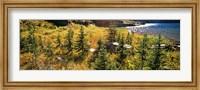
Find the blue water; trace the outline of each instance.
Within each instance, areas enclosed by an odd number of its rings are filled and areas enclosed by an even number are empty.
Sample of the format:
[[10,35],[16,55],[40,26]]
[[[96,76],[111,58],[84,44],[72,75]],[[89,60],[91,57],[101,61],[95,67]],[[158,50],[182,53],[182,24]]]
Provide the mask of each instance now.
[[153,35],[158,35],[160,34],[164,36],[169,39],[175,40],[176,41],[180,41],[180,23],[146,23],[145,25],[135,26],[129,26],[125,28],[128,28],[128,30],[139,34],[145,34],[145,33]]

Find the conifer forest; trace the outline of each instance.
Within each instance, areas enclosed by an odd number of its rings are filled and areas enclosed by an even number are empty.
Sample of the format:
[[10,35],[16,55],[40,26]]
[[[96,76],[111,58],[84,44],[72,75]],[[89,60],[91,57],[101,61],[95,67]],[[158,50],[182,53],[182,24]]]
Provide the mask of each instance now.
[[180,22],[177,20],[111,20],[20,20],[20,70],[180,70]]

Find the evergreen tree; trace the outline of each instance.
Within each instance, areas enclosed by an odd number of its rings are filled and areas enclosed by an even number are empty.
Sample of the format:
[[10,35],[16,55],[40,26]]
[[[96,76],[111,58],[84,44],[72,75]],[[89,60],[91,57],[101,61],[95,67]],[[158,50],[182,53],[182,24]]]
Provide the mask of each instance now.
[[44,44],[42,39],[40,35],[39,38],[39,45],[41,48],[42,51],[44,48]]
[[33,31],[37,30],[36,29],[36,23],[34,22],[32,23]]
[[115,42],[116,38],[116,32],[117,32],[115,27],[111,27],[109,28],[109,32],[108,41],[111,42]]
[[132,38],[130,34],[129,32],[126,38],[126,43],[130,45],[132,44]]
[[103,47],[103,42],[100,38],[97,43],[98,45],[97,52],[99,52]]
[[28,42],[27,38],[20,36],[20,51],[21,53],[26,52],[28,52],[29,48],[28,50]]
[[125,42],[123,34],[122,35],[118,48],[119,56],[118,62],[122,64],[123,65],[124,64],[123,59],[125,59],[127,55],[126,52],[125,48],[124,47]]
[[159,70],[160,68],[162,54],[161,43],[162,41],[160,33],[158,37],[158,38],[155,43],[155,47],[156,46],[153,50],[153,58],[150,64],[151,69],[154,70]]
[[34,67],[32,68],[38,69],[39,68],[36,62],[37,62],[37,58],[38,58],[40,53],[39,52],[38,48],[38,44],[34,35],[33,33],[33,40],[32,45],[33,43],[32,50],[34,56],[33,59],[33,63]]
[[30,31],[35,31],[36,29],[36,23],[34,22],[27,22],[27,27],[28,25],[27,30]]
[[37,42],[35,36],[34,37],[34,32],[32,31],[30,31],[27,39],[28,39],[27,42],[28,51],[32,53],[33,53],[34,49],[35,51],[35,46]]
[[96,50],[95,55],[94,53],[94,57],[95,59],[98,55],[98,54],[103,47],[103,42],[100,38],[97,43],[98,47]]
[[121,64],[115,60],[111,61],[112,60],[108,60],[106,64],[108,64],[106,66],[106,70],[120,70],[120,66]]
[[108,52],[112,53],[115,52],[115,48],[112,44],[114,41],[115,43],[117,39],[116,38],[116,34],[117,32],[115,27],[114,26],[110,26],[112,27],[109,27],[108,32],[108,38],[107,38],[109,46],[107,46],[107,48]]
[[33,64],[30,64],[30,68],[34,69],[38,69],[37,62],[36,64],[37,60],[37,59],[40,53],[39,52],[38,48],[38,44],[34,34],[33,31],[30,31],[29,35],[27,39],[27,43],[28,51],[33,54],[33,56],[32,58],[31,56],[32,60],[33,61],[29,62]]
[[86,41],[84,31],[82,26],[81,25],[80,34],[79,33],[78,37],[79,35],[78,40],[76,43],[76,46],[75,47],[77,51],[86,52],[89,50],[89,46]]
[[47,41],[47,45],[45,51],[47,53],[45,53],[48,59],[49,57],[52,58],[53,56],[52,43],[49,41]]
[[32,42],[32,51],[34,54],[39,53],[37,51],[38,45],[37,41],[33,33],[32,37],[33,35]]
[[94,53],[94,55],[92,59],[91,59],[89,63],[91,63],[92,66],[92,63],[90,62],[95,62],[95,58],[97,58],[100,51],[103,47],[103,42],[100,38],[97,42],[98,47],[97,48]]
[[73,52],[73,38],[74,32],[70,29],[68,32],[66,40],[67,40],[66,43],[67,54],[69,54],[69,52],[71,56]]
[[129,32],[126,38],[126,44],[130,45],[131,47],[132,48],[128,48],[126,51],[128,55],[128,56],[133,55],[134,55],[134,50],[133,52],[134,49],[132,43],[132,38],[130,33]]
[[60,35],[59,33],[56,39],[57,45],[57,46],[61,46],[61,42]]
[[144,66],[144,63],[147,59],[147,49],[148,51],[147,43],[148,41],[147,34],[144,34],[144,36],[142,40],[138,49],[139,56],[141,57],[140,69],[142,70]]
[[27,24],[28,28],[27,26],[28,31],[34,30],[33,29],[31,22],[27,22]]
[[33,24],[31,22],[27,22],[27,26],[29,26],[27,28],[29,32],[27,39],[23,39],[26,41],[23,43],[27,45],[23,45],[27,48],[27,51],[33,53],[35,46],[34,48],[34,43],[37,43],[36,39],[34,35],[35,30],[34,29],[36,28],[33,28]]
[[108,59],[108,56],[106,55],[108,55],[104,45],[103,44],[103,43],[100,39],[98,44],[99,46],[98,56],[96,58],[94,63],[93,64],[94,69],[99,70],[105,70],[106,68],[107,63]]

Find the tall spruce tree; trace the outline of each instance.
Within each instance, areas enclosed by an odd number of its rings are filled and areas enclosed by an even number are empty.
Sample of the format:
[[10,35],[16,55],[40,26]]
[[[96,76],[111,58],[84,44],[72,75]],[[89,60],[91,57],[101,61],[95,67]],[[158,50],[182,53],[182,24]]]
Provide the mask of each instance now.
[[117,61],[123,65],[124,64],[123,59],[125,59],[127,55],[125,49],[124,45],[125,45],[124,35],[122,33],[122,36],[118,47],[119,57]]
[[52,59],[53,55],[52,43],[49,41],[47,41],[47,45],[45,51],[47,53],[45,53],[47,57],[48,60],[48,58]]
[[147,59],[147,52],[148,48],[147,43],[148,41],[147,34],[144,34],[142,41],[141,40],[140,45],[138,49],[138,53],[141,59],[140,66],[141,71],[142,70],[144,66],[144,63]]
[[66,45],[65,45],[67,50],[67,54],[68,54],[72,55],[73,51],[73,38],[74,32],[70,29],[68,32],[66,39]]
[[33,28],[31,22],[27,22],[27,27],[28,25],[27,30],[29,31],[33,30]]
[[[29,48],[28,47],[28,39],[25,37],[20,36],[20,51],[21,53],[28,52]],[[20,35],[21,35],[21,34],[20,33]]]
[[28,51],[32,53],[34,52],[36,43],[37,43],[35,36],[33,31],[29,31],[29,34],[27,40],[28,38],[27,43]]
[[28,51],[33,54],[33,57],[31,57],[32,59],[32,64],[29,66],[33,69],[38,69],[37,65],[36,61],[37,63],[37,59],[40,53],[38,49],[38,46],[37,39],[36,39],[34,34],[33,31],[30,31],[27,39],[27,43]]
[[126,43],[130,45],[132,44],[132,38],[130,34],[131,33],[128,33],[126,39]]
[[126,39],[126,44],[130,45],[131,47],[132,48],[128,48],[126,51],[128,55],[128,56],[133,55],[134,55],[134,50],[133,52],[134,49],[132,43],[132,37],[130,33],[128,33]]
[[33,33],[32,38],[32,50],[34,54],[37,53],[38,44],[36,39]]
[[36,39],[33,33],[33,38],[32,45],[33,43],[32,49],[34,57],[33,56],[34,62],[33,60],[34,67],[32,68],[39,69],[38,65],[36,64],[38,63],[36,63],[40,53],[38,49],[38,44]]
[[104,45],[102,41],[103,40],[99,40],[98,45],[99,49],[98,47],[99,51],[98,52],[98,56],[95,58],[95,62],[93,64],[94,69],[99,70],[105,70],[106,68],[107,63],[108,59],[108,56],[106,55],[108,55]]
[[100,38],[97,42],[98,47],[97,48],[94,53],[92,60],[90,61],[91,65],[93,64],[91,62],[95,62],[95,58],[97,58],[100,51],[103,47],[103,42]]
[[100,38],[97,43],[98,45],[98,47],[96,51],[98,52],[96,53],[100,52],[100,51],[103,47],[103,42]]
[[160,33],[158,37],[158,38],[155,43],[155,48],[153,50],[153,58],[150,64],[152,64],[150,66],[152,70],[159,70],[160,68],[162,53],[161,45],[162,41]]
[[56,39],[57,47],[61,46],[61,40],[60,35],[59,33]]
[[44,44],[41,36],[39,36],[39,45],[41,48],[41,52],[44,48]]
[[108,34],[109,32],[108,41],[111,42],[115,42],[116,38],[116,34],[117,32],[115,27],[111,27],[110,26],[109,30]]
[[76,41],[76,46],[75,47],[77,51],[86,52],[89,50],[89,46],[86,41],[85,36],[87,34],[85,34],[82,26],[81,25],[80,34],[77,36],[79,36],[77,42]]
[[37,30],[36,29],[36,23],[34,22],[32,23],[33,31]]

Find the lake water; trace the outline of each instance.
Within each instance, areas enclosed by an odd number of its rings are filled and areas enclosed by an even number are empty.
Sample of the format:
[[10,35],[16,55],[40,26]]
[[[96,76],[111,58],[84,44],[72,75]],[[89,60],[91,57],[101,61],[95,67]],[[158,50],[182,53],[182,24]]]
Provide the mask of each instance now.
[[158,35],[160,34],[170,39],[172,39],[179,42],[180,40],[180,23],[146,23],[145,25],[135,26],[128,26],[124,28],[126,28],[130,31],[140,34],[144,34],[147,33],[145,34]]

